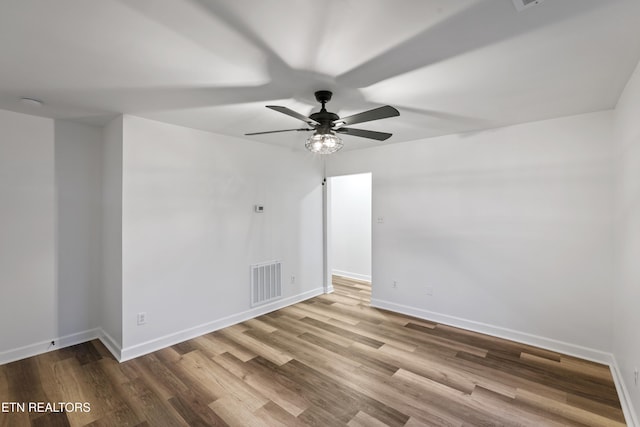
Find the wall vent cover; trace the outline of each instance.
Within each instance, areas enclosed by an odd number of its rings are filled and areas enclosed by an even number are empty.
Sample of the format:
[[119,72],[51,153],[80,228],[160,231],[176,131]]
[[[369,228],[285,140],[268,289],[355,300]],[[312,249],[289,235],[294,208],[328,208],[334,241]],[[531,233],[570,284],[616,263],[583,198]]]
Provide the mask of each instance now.
[[541,4],[545,0],[513,0],[513,2],[517,10],[520,11]]
[[258,306],[282,298],[281,267],[281,262],[277,261],[274,261],[251,265],[251,307]]

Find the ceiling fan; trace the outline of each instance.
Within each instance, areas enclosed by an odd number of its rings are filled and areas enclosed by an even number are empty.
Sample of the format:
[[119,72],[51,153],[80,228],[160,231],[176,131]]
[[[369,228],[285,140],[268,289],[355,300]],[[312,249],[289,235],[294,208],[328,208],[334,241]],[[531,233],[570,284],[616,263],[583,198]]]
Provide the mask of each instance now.
[[329,154],[337,151],[343,147],[343,143],[335,133],[339,133],[382,141],[387,139],[393,135],[389,133],[344,127],[348,125],[392,117],[399,116],[399,111],[393,107],[387,105],[343,118],[334,113],[327,111],[325,105],[332,98],[332,92],[327,90],[315,91],[315,98],[322,106],[321,110],[307,117],[286,107],[280,106],[267,105],[266,107],[300,120],[308,124],[307,128],[288,129],[262,132],[247,133],[244,135],[255,135],[294,131],[315,131],[305,144],[306,148],[314,153]]

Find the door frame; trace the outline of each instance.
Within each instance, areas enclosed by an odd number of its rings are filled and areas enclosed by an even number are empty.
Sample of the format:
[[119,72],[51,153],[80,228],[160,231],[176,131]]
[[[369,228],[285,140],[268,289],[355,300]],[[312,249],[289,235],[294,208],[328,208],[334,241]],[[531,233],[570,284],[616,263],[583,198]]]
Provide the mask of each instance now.
[[373,263],[372,265],[374,240],[373,237],[373,174],[370,170],[363,172],[351,173],[332,176],[325,176],[322,183],[323,197],[323,287],[324,293],[330,293],[334,291],[332,281],[333,263],[331,247],[332,243],[331,239],[332,233],[331,215],[332,209],[331,202],[332,204],[332,178],[343,176],[367,174],[371,175],[371,184],[370,188],[371,194],[370,225],[371,245],[369,255],[371,259],[371,284],[373,287]]

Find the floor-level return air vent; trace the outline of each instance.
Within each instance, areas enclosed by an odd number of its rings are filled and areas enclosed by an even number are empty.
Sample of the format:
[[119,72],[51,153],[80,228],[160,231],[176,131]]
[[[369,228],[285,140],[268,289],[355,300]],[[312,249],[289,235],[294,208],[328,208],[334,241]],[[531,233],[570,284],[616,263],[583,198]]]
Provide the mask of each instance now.
[[258,306],[278,299],[282,297],[281,268],[281,262],[277,261],[251,265],[251,307]]

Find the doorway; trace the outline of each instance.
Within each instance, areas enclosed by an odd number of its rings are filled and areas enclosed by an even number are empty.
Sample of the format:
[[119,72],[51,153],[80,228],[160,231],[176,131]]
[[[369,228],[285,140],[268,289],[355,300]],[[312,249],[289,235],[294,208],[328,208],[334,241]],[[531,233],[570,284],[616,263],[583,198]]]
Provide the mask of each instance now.
[[334,290],[338,287],[351,286],[370,303],[372,275],[372,173],[367,173],[338,176],[327,178],[326,213],[326,274],[327,280],[326,287],[329,292]]

